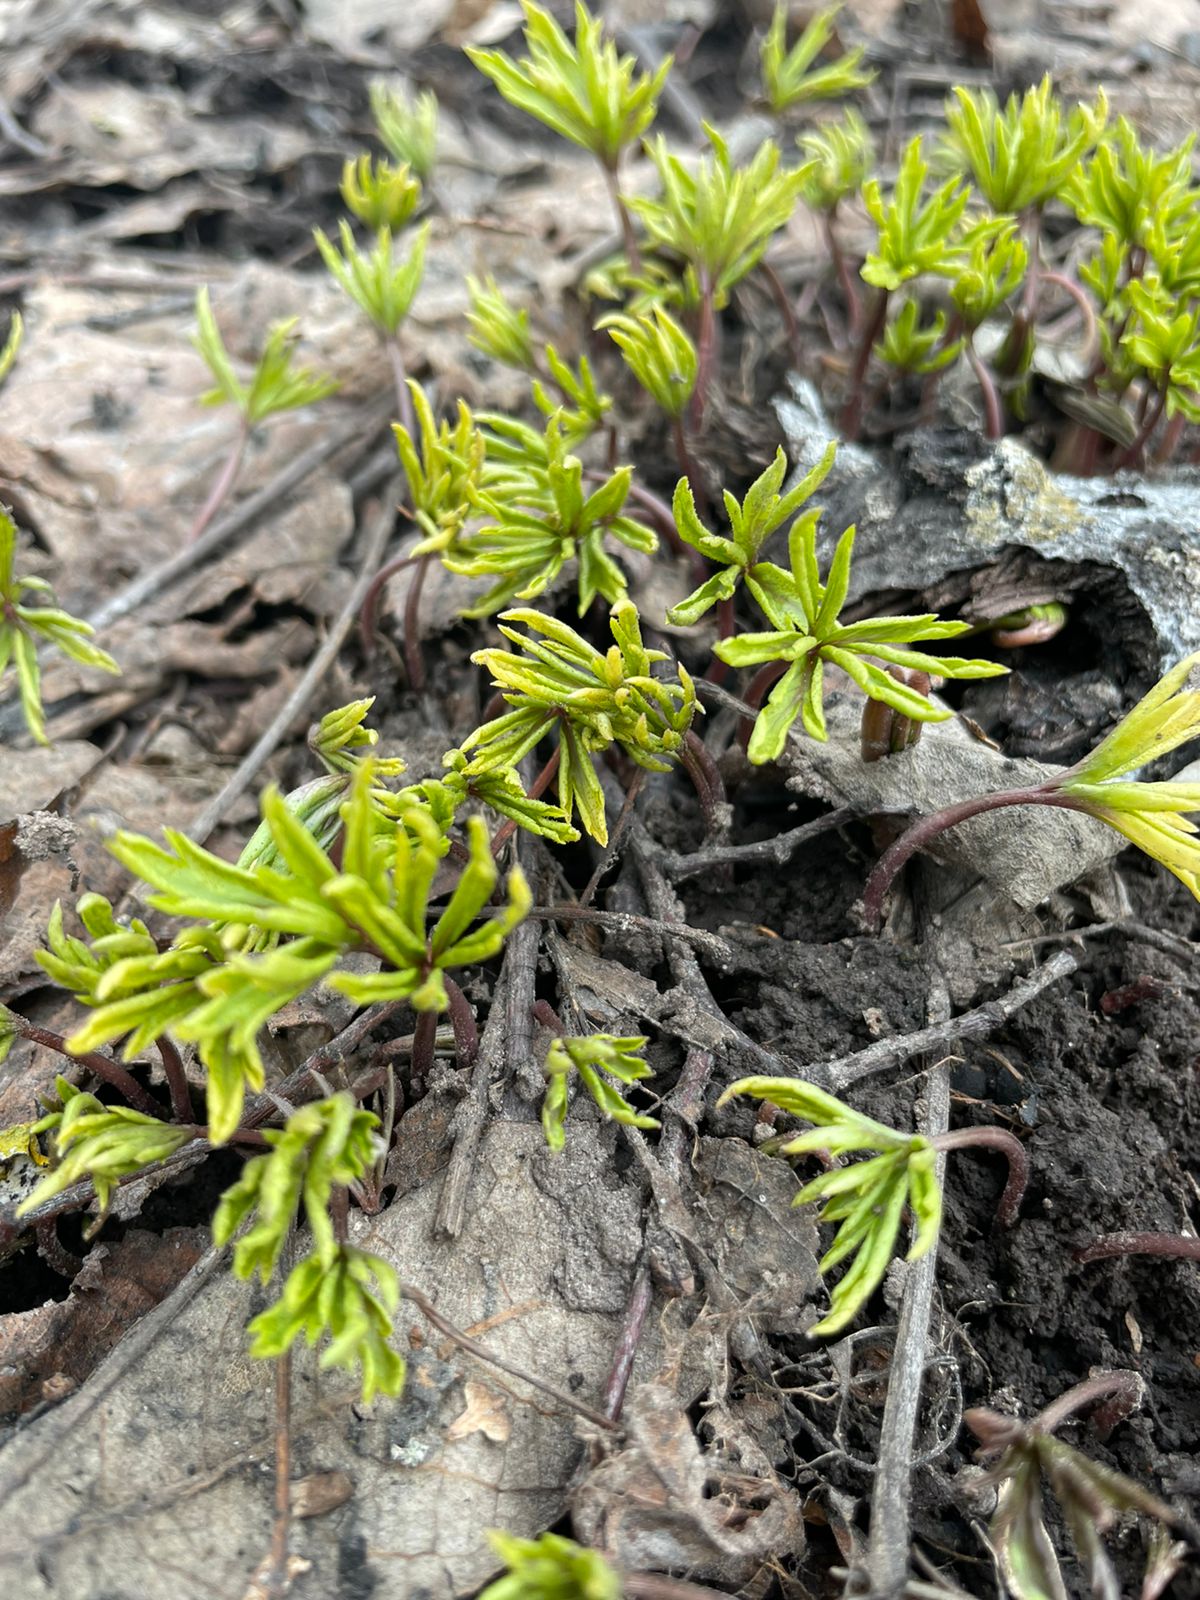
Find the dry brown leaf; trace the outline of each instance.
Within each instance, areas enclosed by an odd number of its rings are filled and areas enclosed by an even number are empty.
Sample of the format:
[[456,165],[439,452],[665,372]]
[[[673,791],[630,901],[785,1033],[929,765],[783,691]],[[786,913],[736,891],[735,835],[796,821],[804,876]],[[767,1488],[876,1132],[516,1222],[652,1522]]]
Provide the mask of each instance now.
[[480,1383],[469,1380],[464,1385],[465,1410],[450,1424],[446,1434],[447,1442],[455,1442],[477,1431],[493,1442],[504,1443],[510,1438],[511,1422],[503,1398]]

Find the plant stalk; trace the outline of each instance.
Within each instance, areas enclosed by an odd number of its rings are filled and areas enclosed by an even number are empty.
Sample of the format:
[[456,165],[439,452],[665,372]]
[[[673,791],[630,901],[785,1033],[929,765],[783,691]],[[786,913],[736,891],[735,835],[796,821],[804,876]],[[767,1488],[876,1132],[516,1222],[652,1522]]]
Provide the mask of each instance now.
[[97,1052],[74,1054],[67,1047],[66,1039],[60,1034],[35,1024],[11,1010],[7,1012],[6,1022],[18,1036],[50,1049],[71,1062],[86,1068],[111,1086],[135,1109],[159,1120],[163,1120],[163,1108],[124,1067],[110,1057]]
[[185,543],[194,544],[201,537],[227,500],[234,487],[243,462],[251,431],[248,419],[242,416],[235,440],[220,472],[212,487],[206,500],[190,526]]
[[998,1149],[1008,1161],[1008,1179],[997,1208],[997,1222],[1004,1227],[1010,1227],[1016,1220],[1029,1181],[1030,1165],[1027,1149],[1010,1131],[994,1126],[983,1126],[942,1133],[930,1139],[930,1144],[940,1152],[973,1147]]
[[180,1053],[171,1039],[165,1034],[156,1042],[168,1086],[174,1119],[182,1123],[190,1123],[195,1119],[190,1089]]
[[872,309],[862,330],[849,380],[849,395],[841,415],[841,431],[848,441],[858,440],[862,428],[865,379],[874,345],[882,333],[886,320],[890,292],[880,288],[876,293]]
[[617,166],[601,162],[605,178],[620,228],[628,267],[631,275],[635,277],[640,276],[642,269],[642,259],[633,220],[626,202],[620,192]]
[[[527,798],[534,799],[540,798],[554,779],[558,771],[561,757],[561,746],[556,746],[527,793]],[[518,824],[510,817],[500,828],[492,840],[492,853],[494,858],[498,856],[516,831]]]
[[418,558],[408,555],[397,557],[385,564],[373,578],[365,593],[359,613],[360,635],[364,652],[369,655],[375,647],[379,604],[386,584],[396,574],[414,563]]
[[[478,1053],[479,1037],[474,1013],[461,988],[447,973],[442,974],[449,1004],[448,1010],[454,1035],[457,1060],[460,1068],[469,1068],[474,1062]],[[435,1018],[435,1039],[436,1035],[436,1013],[429,1013]]]
[[1178,1259],[1200,1260],[1200,1237],[1193,1235],[1127,1231],[1098,1236],[1085,1246],[1074,1252],[1074,1258],[1081,1263],[1134,1255],[1155,1256]]
[[1004,436],[1004,420],[999,396],[995,382],[985,363],[976,351],[972,340],[968,339],[966,345],[967,358],[978,383],[984,407],[988,439],[995,441]]
[[407,383],[407,372],[398,332],[389,336],[385,342],[391,364],[400,423],[411,438],[416,438],[417,426],[412,399]]

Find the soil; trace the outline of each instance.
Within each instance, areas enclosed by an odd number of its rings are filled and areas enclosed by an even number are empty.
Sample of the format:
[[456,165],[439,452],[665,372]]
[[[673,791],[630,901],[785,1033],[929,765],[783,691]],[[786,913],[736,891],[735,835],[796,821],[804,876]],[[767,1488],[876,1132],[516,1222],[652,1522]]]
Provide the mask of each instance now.
[[[1200,1277],[1194,1263],[1138,1258],[1079,1265],[1073,1253],[1094,1236],[1119,1230],[1181,1232],[1195,1212],[1200,1171],[1200,977],[1189,943],[1200,940],[1200,906],[1174,877],[1129,850],[1104,889],[1117,914],[1102,915],[1095,885],[1063,890],[1026,927],[1056,944],[990,949],[960,1010],[1002,996],[1052,948],[1072,949],[1078,969],[985,1035],[948,1044],[953,1127],[999,1123],[1027,1145],[1033,1174],[1016,1226],[1001,1230],[994,1215],[1005,1177],[998,1157],[970,1149],[950,1157],[927,1382],[912,1480],[913,1542],[931,1564],[972,1596],[1000,1592],[983,1534],[990,1509],[959,1412],[982,1405],[1029,1416],[1097,1369],[1132,1369],[1146,1381],[1145,1404],[1102,1442],[1076,1422],[1061,1437],[1189,1510],[1200,1490]],[[939,978],[939,941],[863,934],[856,907],[877,843],[865,819],[817,835],[785,865],[720,867],[676,885],[684,920],[727,941],[726,959],[697,955],[713,999],[743,1036],[802,1070],[924,1027]],[[853,1379],[843,1384],[830,1351],[803,1338],[813,1307],[767,1338],[774,1384],[735,1361],[729,1384],[774,1470],[800,1493],[808,1535],[806,1554],[775,1550],[776,1575],[737,1592],[770,1600],[841,1594],[840,1570],[869,1528],[871,1485],[903,1269],[893,1271],[847,1348]],[[149,831],[212,794],[262,726],[335,609],[314,590],[263,597],[240,572],[192,616],[230,646],[258,638],[269,659],[246,670],[173,660],[136,703],[89,715],[73,685],[63,696],[72,737],[93,739],[110,770],[145,769],[168,776],[133,824]],[[1011,754],[1064,764],[1075,760],[1154,681],[1153,629],[1110,569],[1048,562],[1073,605],[1069,627],[1051,646],[1003,654],[1012,676],[951,691],[953,707]],[[278,183],[288,194],[277,214],[217,212],[110,245],[107,266],[152,239],[185,260],[289,262],[313,225],[336,219],[336,151],[363,117],[363,67],[268,32],[266,61],[211,69],[209,111],[317,128],[323,136]],[[437,770],[445,729],[462,730],[478,721],[482,685],[468,660],[485,630],[446,617],[427,649],[433,695],[418,701],[403,685],[396,607],[385,617],[383,653],[367,662],[356,640],[346,646],[328,704],[373,691],[384,750],[405,753],[411,779]],[[723,361],[736,447],[711,441],[704,461],[741,493],[779,438],[771,403],[782,384],[778,331],[757,304],[738,304],[729,315]],[[749,771],[726,722],[708,719],[732,800],[732,840],[763,840],[820,816],[826,807],[787,788],[787,770]],[[205,1225],[229,1164],[149,1194],[139,1213],[110,1219],[94,1244]],[[652,846],[678,854],[702,848],[705,829],[693,791],[672,775],[649,783],[637,813]],[[716,1110],[718,1092],[762,1063],[736,1041],[717,1053],[700,1130],[708,1137],[755,1142],[755,1113],[745,1102]],[[931,1060],[921,1059],[855,1086],[853,1104],[889,1125],[911,1127]],[[749,39],[741,8],[731,8],[698,51],[691,79],[718,115],[730,112],[730,76],[716,70]],[[658,938],[601,928],[581,945],[670,991],[683,986]],[[0,1309],[14,1315],[66,1298],[64,1280],[29,1248],[7,1265]],[[398,1136],[437,1145],[432,1176],[450,1139],[447,1113],[434,1140],[420,1131],[442,1092],[465,1092],[449,1070],[427,1085],[407,1083]],[[416,63],[470,127],[477,84],[456,54],[435,39]],[[25,956],[5,968],[4,998],[47,1024],[70,1013]],[[66,891],[64,867],[31,867],[17,903],[14,939]],[[600,886],[599,908],[650,914],[632,855],[621,852]],[[654,1101],[671,1095],[688,1045],[667,1021],[650,1030]],[[580,892],[599,858],[582,846],[558,852],[539,893],[567,901]],[[490,376],[458,337],[430,366],[486,403]],[[1130,1518],[1109,1537],[1125,1594],[1137,1594],[1146,1558],[1142,1532]],[[108,78],[136,90],[157,86],[164,63],[131,47],[108,56]],[[333,1029],[306,1012],[277,1041],[279,1076]],[[269,769],[286,786],[311,775],[295,718]],[[373,1592],[363,1544],[346,1541],[338,1598]],[[951,38],[913,34],[932,74],[965,70]],[[45,1086],[55,1064],[18,1051],[3,1086]],[[506,112],[495,120],[536,171],[544,153],[523,122]],[[901,901],[937,900],[939,868],[920,865],[900,888]],[[498,975],[496,963],[463,984],[484,1026]],[[540,948],[537,993],[562,1006],[561,974]],[[896,472],[906,472],[905,451],[949,448],[946,427],[898,445]],[[252,822],[248,804],[226,816],[219,844],[228,854]],[[266,635],[283,622],[307,629],[281,664]],[[1192,1561],[1170,1585],[1175,1600],[1200,1598],[1200,1567]],[[98,203],[66,187],[57,203],[77,222]],[[903,68],[893,35],[879,47],[889,90]],[[660,441],[631,432],[629,454],[654,463]],[[929,594],[886,598],[889,611],[946,604]],[[30,491],[22,518],[36,531],[51,515]],[[63,1219],[60,1236],[72,1251],[88,1250],[76,1219]],[[20,201],[31,241],[45,218],[29,194]],[[687,638],[680,655],[702,672],[708,649]],[[1075,1561],[1063,1559],[1071,1600],[1086,1593]],[[1145,940],[1144,928],[1178,937],[1178,954]],[[66,71],[90,82],[87,52],[75,50]],[[37,557],[52,572],[63,548],[47,537]],[[634,1183],[634,1159],[617,1138],[617,1169]],[[131,198],[116,179],[99,192],[116,208]],[[414,1019],[402,1013],[376,1043],[406,1034]],[[713,1436],[696,1396],[689,1399],[700,1439]],[[1036,77],[1009,56],[993,76]],[[328,95],[336,137],[325,138],[320,96]],[[229,727],[253,698],[240,745]],[[40,1369],[19,1410],[39,1405]],[[1064,1551],[1068,1541],[1051,1505],[1050,1528]],[[741,462],[744,481],[730,479],[729,455]],[[208,758],[210,783],[187,765]],[[97,886],[89,855],[82,887]],[[842,1384],[834,1426],[829,1397]],[[37,811],[47,795],[14,806]]]

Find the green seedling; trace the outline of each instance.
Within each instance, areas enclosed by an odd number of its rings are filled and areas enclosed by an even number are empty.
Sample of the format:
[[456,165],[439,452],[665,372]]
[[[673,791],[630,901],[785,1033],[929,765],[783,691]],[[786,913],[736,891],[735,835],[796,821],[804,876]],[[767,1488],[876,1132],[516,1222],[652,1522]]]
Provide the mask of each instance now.
[[38,645],[48,645],[85,666],[119,675],[120,667],[109,654],[91,642],[94,631],[89,624],[57,607],[51,584],[40,578],[15,576],[17,527],[9,511],[0,505],[0,678],[11,662],[15,669],[23,715],[30,734],[38,744],[48,745],[41,693],[41,669],[38,659]]
[[482,282],[468,274],[466,281],[470,302],[467,318],[470,342],[479,350],[501,364],[531,373],[536,370],[537,358],[530,327],[529,311],[512,305],[491,275]]
[[772,630],[719,640],[714,653],[733,667],[763,666],[772,674],[783,671],[756,720],[747,749],[755,764],[776,760],[784,750],[790,730],[798,720],[811,738],[827,738],[823,708],[825,664],[838,667],[872,700],[884,702],[914,722],[943,721],[951,715],[885,669],[895,667],[942,677],[972,679],[1002,675],[1008,669],[992,661],[935,656],[910,647],[916,641],[948,639],[969,631],[968,623],[940,620],[934,614],[871,618],[843,625],[838,619],[848,593],[855,528],[847,528],[838,542],[825,584],[820,581],[817,559],[817,512],[797,520],[789,535],[790,569],[759,561],[747,572],[746,584]]
[[436,160],[438,101],[433,91],[422,91],[412,100],[402,88],[377,80],[371,84],[369,92],[370,105],[379,138],[395,160],[410,167],[422,183],[428,183],[432,176]]
[[760,59],[765,93],[772,110],[779,115],[798,105],[839,98],[868,86],[875,78],[876,72],[860,68],[865,52],[861,46],[847,51],[832,61],[819,62],[834,35],[841,3],[818,11],[789,51],[786,44],[789,8],[782,2],[776,8],[761,47]]
[[340,190],[341,196],[348,210],[374,232],[386,227],[395,235],[407,224],[419,205],[422,197],[422,185],[407,163],[394,168],[388,161],[364,153],[355,160],[348,160],[344,165]]
[[295,364],[297,318],[288,319],[271,326],[248,385],[239,380],[220,334],[206,285],[197,292],[196,306],[197,330],[192,341],[214,377],[214,386],[201,396],[201,403],[210,406],[230,404],[239,412],[240,422],[236,438],[206,500],[190,526],[188,543],[197,541],[229,497],[237,481],[252,430],[273,414],[314,404],[339,389],[337,380]]
[[578,613],[583,616],[598,596],[613,604],[625,593],[626,577],[605,548],[610,537],[630,549],[652,554],[658,542],[654,531],[624,512],[632,481],[632,468],[618,468],[590,493],[585,492],[583,463],[569,450],[561,415],[553,414],[545,431],[545,467],[494,480],[475,497],[475,508],[487,521],[463,534],[441,557],[448,570],[471,578],[495,580],[485,595],[464,613],[472,617],[489,616],[515,599],[533,599],[544,592],[571,559],[577,562]]
[[[756,479],[740,504],[728,489],[723,495],[730,536],[713,534],[699,518],[691,486],[686,476],[677,482],[672,507],[676,527],[682,541],[719,569],[687,598],[668,609],[668,620],[678,626],[691,626],[715,604],[722,606],[722,636],[730,635],[733,625],[732,605],[738,587],[755,566],[764,542],[804,505],[825,480],[835,461],[836,446],[830,443],[819,462],[786,495],[779,492],[788,468],[786,458],[780,447],[769,467]],[[812,510],[806,517],[815,524],[821,512]]]
[[906,862],[943,832],[977,815],[1011,806],[1040,805],[1074,810],[1098,818],[1173,873],[1200,900],[1200,838],[1189,814],[1200,810],[1200,783],[1144,782],[1133,776],[1137,770],[1183,744],[1200,737],[1200,652],[1195,652],[1171,669],[1095,749],[1072,767],[1036,786],[975,796],[917,821],[881,857],[864,890],[864,909],[869,926],[878,926],[888,888]]
[[782,1138],[773,1146],[782,1154],[802,1156],[821,1153],[832,1159],[863,1151],[874,1152],[869,1160],[833,1166],[799,1190],[794,1205],[823,1201],[820,1221],[838,1224],[834,1240],[819,1264],[822,1275],[849,1258],[852,1262],[832,1291],[829,1313],[808,1331],[815,1337],[838,1333],[857,1316],[882,1281],[895,1250],[905,1206],[910,1207],[914,1220],[913,1240],[906,1259],[915,1262],[928,1252],[937,1240],[942,1214],[942,1197],[936,1169],[938,1152],[976,1144],[1001,1149],[1009,1163],[1009,1178],[997,1214],[1005,1227],[1015,1220],[1028,1181],[1028,1159],[1020,1142],[1002,1128],[969,1128],[931,1138],[900,1133],[865,1116],[815,1086],[798,1079],[753,1077],[737,1081],[722,1094],[718,1106],[743,1093],[764,1100],[813,1124],[811,1131]]
[[592,16],[581,0],[575,4],[575,42],[570,41],[548,11],[528,0],[521,0],[525,19],[524,40],[529,55],[516,62],[500,51],[467,47],[466,53],[475,66],[491,80],[507,101],[596,157],[606,176],[624,238],[629,263],[635,267],[639,252],[628,211],[619,191],[617,179],[622,153],[647,131],[655,117],[658,98],[672,65],[668,55],[653,74],[637,73],[635,57],[618,53],[615,43],[605,37],[603,21]]
[[558,1153],[564,1148],[571,1075],[575,1074],[602,1114],[618,1123],[644,1129],[659,1128],[657,1119],[637,1113],[608,1077],[629,1085],[653,1075],[641,1055],[648,1041],[644,1036],[620,1037],[604,1034],[568,1038],[560,1034],[551,1042],[544,1064],[547,1087],[542,1109],[542,1125],[548,1147]]
[[922,326],[920,309],[916,300],[905,300],[897,314],[887,322],[881,339],[874,347],[874,353],[881,360],[900,371],[922,376],[928,376],[942,371],[957,360],[963,347],[963,339],[949,336],[949,325],[945,312],[937,311],[928,325]]
[[679,422],[692,397],[697,377],[697,351],[689,336],[663,308],[655,306],[649,315],[632,316],[617,314],[604,317],[596,327],[607,332],[621,351],[627,365],[639,383],[673,422]]
[[832,213],[842,204],[857,195],[874,167],[875,153],[869,129],[860,115],[848,107],[839,120],[823,123],[817,128],[798,135],[796,141],[802,157],[802,165],[805,175],[799,197],[814,210]]
[[429,224],[425,224],[415,233],[409,253],[400,263],[396,262],[393,251],[392,232],[387,226],[378,229],[373,247],[368,251],[359,250],[348,223],[344,221],[339,225],[340,251],[320,229],[314,230],[314,238],[326,267],[345,292],[387,339],[393,338],[409,311],[423,275]]
[[560,1535],[545,1533],[535,1540],[520,1538],[499,1530],[489,1530],[487,1537],[497,1555],[508,1571],[485,1588],[479,1600],[621,1600],[623,1590],[620,1577],[600,1554]]
[[[517,650],[486,649],[475,654],[472,661],[488,670],[511,710],[474,731],[464,743],[467,777],[512,769],[547,736],[556,737],[556,751],[529,792],[534,799],[557,775],[558,801],[567,819],[577,814],[586,833],[603,845],[608,839],[603,790],[595,766],[595,757],[615,743],[643,770],[662,772],[681,756],[697,707],[693,683],[681,665],[674,681],[651,676],[652,665],[667,659],[663,653],[644,648],[636,606],[626,599],[614,606],[609,623],[615,644],[604,655],[568,626],[538,611],[523,609],[503,613],[501,631]],[[521,624],[531,631],[523,635],[511,624]]]
[[[1131,1479],[1096,1462],[1054,1437],[1054,1432],[1072,1414],[1099,1401],[1106,1402],[1094,1416],[1102,1436],[1138,1403],[1145,1386],[1138,1374],[1118,1371],[1098,1374],[1064,1394],[1028,1423],[981,1407],[967,1411],[963,1419],[980,1442],[979,1457],[992,1463],[986,1477],[998,1490],[997,1505],[988,1530],[989,1543],[998,1558],[1006,1584],[1014,1600],[1067,1600],[1068,1592],[1044,1517],[1043,1501],[1047,1489],[1055,1499],[1091,1594],[1107,1600],[1117,1600],[1122,1587],[1101,1540],[1117,1519],[1132,1512],[1152,1519],[1165,1529],[1179,1522],[1172,1508]],[[1142,1594],[1161,1594],[1161,1588],[1142,1588]]]
[[1057,190],[1080,222],[1098,228],[1118,246],[1127,249],[1145,245],[1153,229],[1175,225],[1195,207],[1191,187],[1191,163],[1194,135],[1161,156],[1144,145],[1134,126],[1122,115],[1086,162],[1075,164]]
[[1002,110],[992,91],[955,88],[946,112],[947,133],[946,150],[952,160],[970,173],[977,188],[994,213],[1016,216],[1032,208],[1040,208],[1061,194],[1102,134],[1107,120],[1107,101],[1101,89],[1092,108],[1079,105],[1066,115],[1047,74],[1037,87],[1010,97]]

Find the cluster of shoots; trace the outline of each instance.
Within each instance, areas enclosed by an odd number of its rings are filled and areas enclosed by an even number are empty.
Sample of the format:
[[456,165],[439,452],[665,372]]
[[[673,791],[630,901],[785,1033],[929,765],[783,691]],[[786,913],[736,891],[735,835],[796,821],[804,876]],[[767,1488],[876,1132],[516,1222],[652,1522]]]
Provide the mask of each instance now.
[[[119,832],[108,847],[176,931],[165,941],[94,893],[51,917],[40,965],[85,1011],[65,1041],[0,1012],[0,1057],[19,1036],[49,1042],[104,1082],[99,1096],[62,1079],[43,1119],[14,1131],[44,1173],[21,1210],[43,1220],[69,1201],[95,1204],[102,1224],[119,1184],[193,1149],[243,1144],[254,1153],[215,1211],[214,1237],[233,1244],[233,1271],[276,1289],[249,1329],[253,1355],[278,1358],[301,1338],[361,1377],[364,1396],[398,1393],[405,1371],[391,1338],[402,1287],[392,1266],[349,1243],[348,1200],[376,1195],[395,1100],[362,1105],[380,1083],[331,1087],[303,1072],[290,1101],[268,1092],[260,1040],[286,1007],[326,985],[360,1008],[408,1008],[413,1084],[427,1083],[445,1017],[460,1065],[472,1062],[478,1033],[463,974],[495,960],[534,904],[520,865],[501,868],[506,841],[519,829],[550,845],[611,844],[604,777],[685,771],[710,812],[721,783],[697,731],[698,687],[683,664],[646,640],[628,574],[668,539],[693,579],[665,619],[695,640],[716,631],[709,676],[741,671],[749,762],[780,762],[794,739],[825,740],[830,685],[862,692],[866,756],[890,756],[951,714],[933,685],[1003,673],[1000,662],[940,654],[943,642],[978,630],[931,614],[848,618],[855,529],[825,546],[814,496],[836,464],[834,446],[793,482],[782,450],[744,492],[715,499],[693,456],[717,392],[721,317],[802,202],[822,215],[845,314],[846,433],[855,434],[884,406],[889,372],[930,400],[959,361],[974,375],[993,435],[1028,416],[1046,323],[1067,300],[1081,352],[1061,448],[1086,469],[1167,453],[1200,407],[1200,191],[1191,188],[1188,146],[1158,158],[1103,103],[1065,111],[1046,82],[1002,107],[985,92],[956,91],[937,150],[914,139],[885,187],[857,112],[823,108],[870,85],[861,50],[831,54],[838,8],[820,12],[792,42],[781,7],[762,42],[763,98],[782,127],[803,106],[797,164],[770,138],[738,165],[716,128],[691,164],[649,134],[671,62],[643,73],[580,2],[573,37],[525,0],[524,56],[468,51],[506,100],[596,158],[613,195],[622,248],[588,283],[607,342],[593,361],[539,340],[530,314],[489,279],[469,279],[471,342],[529,379],[531,420],[455,406],[452,418],[406,371],[400,335],[424,272],[437,137],[437,102],[376,84],[370,100],[386,157],[363,153],[345,164],[338,238],[315,234],[323,264],[377,330],[394,366],[398,447],[414,540],[379,572],[362,617],[369,652],[385,583],[408,568],[403,644],[410,688],[425,689],[418,607],[432,563],[480,585],[465,615],[496,620],[501,639],[472,656],[496,693],[481,721],[445,753],[441,776],[403,785],[403,762],[378,756],[365,698],[329,713],[309,735],[320,775],[290,793],[264,792],[259,826],[233,863],[170,829],[162,842]],[[1028,1170],[1021,1142],[998,1128],[972,1128],[929,1138],[886,1127],[799,1078],[744,1078],[722,1097],[750,1095],[807,1124],[773,1141],[780,1154],[827,1163],[797,1193],[832,1231],[820,1270],[837,1277],[813,1337],[837,1336],[867,1309],[911,1220],[910,1261],[934,1249],[942,1221],[942,1157],[965,1144],[993,1148],[1009,1163],[998,1220],[1016,1221]],[[997,807],[1050,805],[1097,818],[1166,866],[1200,899],[1199,784],[1140,780],[1140,769],[1200,734],[1200,652],[1177,665],[1086,758],[1038,786],[980,796],[917,822],[883,855],[864,892],[868,921],[879,922],[895,874],[944,830]],[[1128,1506],[1169,1521],[1166,1508],[1053,1439],[1058,1413],[1024,1425],[976,1413],[970,1418],[1004,1484],[992,1536],[1016,1595],[1062,1593],[1039,1513],[1043,1480],[1075,1526]],[[572,1094],[615,1123],[655,1135],[644,1036],[572,1036],[542,1000],[533,1015],[549,1031],[541,1125],[550,1151],[564,1151]],[[196,343],[214,378],[207,402],[231,405],[241,419],[235,449],[193,531],[201,534],[232,487],[251,431],[275,413],[319,401],[335,386],[297,363],[293,325],[270,328],[252,371],[240,377],[202,290]],[[107,672],[116,666],[36,579],[15,577],[16,525],[0,512],[0,671],[12,660],[33,737],[45,739],[37,651],[49,646]],[[597,1554],[551,1534],[536,1541],[496,1538],[508,1570],[487,1596],[582,1593],[617,1600],[620,1580]],[[619,416],[643,397],[664,415],[682,470],[669,505],[647,492],[620,458]],[[1047,266],[1045,218],[1066,208],[1093,240],[1074,277]],[[839,209],[861,201],[877,237],[856,273],[839,243]],[[620,185],[628,155],[642,139],[660,180],[657,195],[626,199]],[[1026,642],[1057,617],[1005,619],[998,642]],[[144,1086],[149,1051],[164,1070],[169,1107]],[[1094,1537],[1079,1552],[1104,1593],[1104,1554]],[[21,333],[16,323],[0,362],[2,379]],[[577,628],[550,609],[564,591]]]

